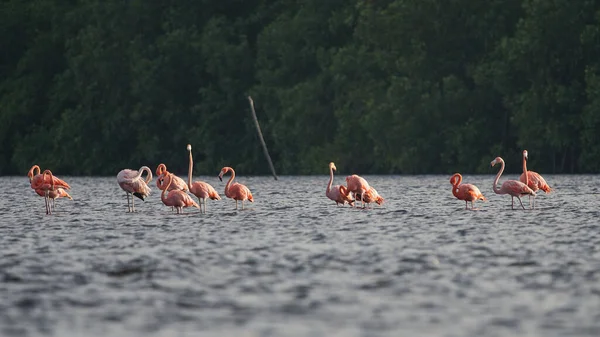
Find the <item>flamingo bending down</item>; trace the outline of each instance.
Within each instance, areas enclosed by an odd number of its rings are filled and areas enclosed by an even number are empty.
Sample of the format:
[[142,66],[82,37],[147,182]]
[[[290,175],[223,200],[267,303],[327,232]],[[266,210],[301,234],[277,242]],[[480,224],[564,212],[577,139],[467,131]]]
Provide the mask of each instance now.
[[[545,180],[541,175],[536,172],[527,170],[526,162],[528,159],[528,154],[527,150],[523,150],[522,154],[523,158],[522,167],[523,165],[523,172],[520,177],[519,180],[525,184],[529,187],[535,192],[542,190],[546,193],[550,193],[552,190]],[[533,201],[533,208],[535,208],[535,202],[536,198],[534,196]],[[529,198],[531,208],[531,194]]]
[[347,188],[343,185],[338,185],[332,186],[334,175],[333,173],[336,169],[335,164],[332,162],[329,163],[330,175],[330,179],[326,189],[326,196],[330,199],[336,202],[336,207],[340,204],[343,206],[347,203],[353,206],[354,201],[350,195],[350,193]]
[[200,204],[200,209],[202,214],[202,205],[204,205],[204,213],[206,213],[206,199],[209,198],[213,200],[221,200],[221,198],[216,190],[209,184],[205,182],[201,181],[196,181],[192,183],[193,162],[192,153],[192,149],[191,144],[187,144],[187,149],[189,153],[188,182],[189,191],[197,197]]
[[[54,199],[62,197],[67,197],[72,200],[71,196],[65,191],[70,189],[69,184],[57,177],[53,176],[50,171],[51,180],[52,179],[55,186],[55,190],[51,190],[48,192],[48,196],[52,201],[51,207],[54,209]],[[40,185],[44,181],[43,174],[40,174],[40,167],[37,165],[33,165],[29,170],[27,175],[30,181],[31,186],[37,194],[41,196],[46,198],[46,191],[40,188],[36,189],[33,185]]]
[[[175,175],[173,175],[173,182],[168,191],[175,190],[181,190],[185,192],[188,192],[189,190],[188,186],[185,181],[181,178]],[[161,190],[163,190],[163,186],[159,185],[164,182],[164,175],[168,172],[165,163],[160,163],[162,164],[159,164],[156,170],[156,174],[157,178],[163,175],[162,179],[157,179],[157,187]]]
[[249,200],[247,201],[253,202],[253,197],[251,191],[244,185],[236,182],[232,184],[232,182],[235,177],[235,171],[230,167],[223,167],[219,173],[218,177],[221,181],[224,174],[231,171],[231,175],[225,187],[225,193],[226,197],[234,199],[236,202],[236,209],[238,209],[238,200],[241,200],[242,204],[242,211],[244,208],[244,200]]
[[192,207],[200,208],[200,206],[186,193],[180,190],[170,190],[167,196],[165,198],[165,194],[174,180],[172,173],[166,172],[165,179],[168,179],[168,182],[166,186],[162,191],[161,196],[161,201],[167,206],[175,207],[178,215],[182,212],[184,207]]
[[368,191],[362,194],[358,200],[360,200],[366,203],[366,208],[369,204],[373,202],[377,203],[378,205],[382,205],[385,201],[385,199],[379,195],[375,188],[372,186],[370,186]]
[[[73,198],[66,192],[64,188],[60,187],[55,187],[55,189],[53,190],[48,191],[48,197],[51,201],[51,210],[53,211],[55,208],[55,199],[57,199],[63,197],[70,199],[68,200],[73,200]],[[39,188],[34,191],[39,195],[43,197],[45,197],[45,190]]]
[[56,184],[55,186],[55,181],[52,172],[49,170],[45,170],[39,179],[34,179],[31,184],[31,186],[35,191],[39,190],[43,191],[45,200],[46,214],[52,214],[52,211],[49,199],[49,193],[55,190]]
[[505,166],[504,160],[500,157],[496,157],[491,163],[492,167],[496,165],[497,163],[501,163],[501,167],[494,180],[493,185],[493,189],[496,194],[507,194],[511,195],[512,203],[512,209],[514,209],[514,197],[517,197],[523,209],[525,209],[523,205],[520,197],[523,195],[531,195],[536,196],[535,192],[525,184],[519,181],[513,180],[507,180],[502,184],[501,188],[498,188],[497,185],[500,177],[504,170]]
[[463,179],[461,174],[456,173],[450,178],[450,182],[452,185],[452,193],[457,199],[465,201],[465,209],[468,209],[468,201],[472,202],[471,203],[471,209],[474,209],[474,202],[477,200],[487,201],[487,200],[476,186],[472,184],[461,184]]
[[[150,189],[147,184],[152,180],[152,173],[149,167],[143,165],[138,171],[129,169],[124,169],[119,172],[117,176],[117,181],[120,187],[126,192],[128,204],[128,212],[135,212],[134,201],[133,195],[143,200],[150,194]],[[141,178],[144,171],[148,174],[145,180]],[[132,194],[131,204],[129,200],[129,194]]]
[[361,200],[363,208],[365,207],[365,203],[362,199],[362,194],[363,194],[369,191],[370,187],[367,181],[363,178],[359,176],[354,174],[345,178],[347,185],[348,192],[352,192],[355,196],[355,200]]

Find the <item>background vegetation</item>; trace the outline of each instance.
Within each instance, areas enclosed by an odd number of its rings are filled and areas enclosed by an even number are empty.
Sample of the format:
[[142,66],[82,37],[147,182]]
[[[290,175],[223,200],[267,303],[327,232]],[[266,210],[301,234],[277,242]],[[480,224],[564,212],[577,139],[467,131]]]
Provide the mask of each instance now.
[[326,174],[328,161],[334,161],[341,172],[370,173],[495,173],[488,165],[496,155],[505,158],[509,172],[519,172],[520,150],[529,150],[531,168],[542,173],[600,172],[600,2],[591,0],[370,0],[219,0],[176,1],[110,0],[9,0],[0,2],[0,174],[24,175],[33,163],[63,175],[114,175],[121,169],[166,163],[172,172],[187,172],[187,142],[195,146],[195,174],[217,174],[222,166],[231,165],[241,174],[269,174],[252,122],[247,97],[251,95],[278,174]]

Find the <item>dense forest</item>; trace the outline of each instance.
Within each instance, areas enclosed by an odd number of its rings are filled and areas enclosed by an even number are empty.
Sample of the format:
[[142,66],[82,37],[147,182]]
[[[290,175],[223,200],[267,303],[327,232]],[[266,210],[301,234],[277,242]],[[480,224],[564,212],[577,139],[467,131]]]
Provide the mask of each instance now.
[[164,163],[175,173],[187,172],[187,143],[194,146],[195,174],[216,175],[222,166],[233,166],[240,175],[270,174],[254,125],[247,96],[253,97],[263,134],[278,174],[327,174],[329,161],[334,161],[341,173],[376,174],[495,173],[489,162],[499,155],[506,159],[508,172],[519,172],[522,149],[529,150],[529,168],[542,173],[600,173],[600,1],[588,0],[362,0],[222,0],[218,1],[68,0],[7,0],[0,2],[0,141],[0,174],[24,175],[33,163],[61,175],[115,175],[121,169]]

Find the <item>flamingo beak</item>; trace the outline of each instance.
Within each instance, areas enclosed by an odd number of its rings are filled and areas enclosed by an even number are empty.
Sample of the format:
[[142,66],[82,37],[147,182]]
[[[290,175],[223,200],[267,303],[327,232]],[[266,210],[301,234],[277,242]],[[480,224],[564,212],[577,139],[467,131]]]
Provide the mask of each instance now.
[[222,178],[220,174],[218,177],[221,182],[222,182]]

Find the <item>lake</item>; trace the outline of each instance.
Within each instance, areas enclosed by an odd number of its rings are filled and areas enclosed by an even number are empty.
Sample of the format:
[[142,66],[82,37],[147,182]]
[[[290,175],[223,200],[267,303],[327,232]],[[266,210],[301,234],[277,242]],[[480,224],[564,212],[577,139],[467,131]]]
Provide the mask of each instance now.
[[[555,191],[547,195],[539,193],[535,210],[512,210],[509,196],[492,193],[493,175],[464,175],[464,182],[476,184],[489,201],[477,203],[478,211],[464,210],[465,203],[452,197],[449,176],[364,176],[387,201],[381,206],[365,209],[337,206],[324,195],[329,176],[282,176],[277,182],[270,177],[235,177],[250,188],[256,200],[245,211],[235,210],[235,201],[224,197],[224,184],[214,176],[198,176],[215,187],[224,200],[208,202],[208,215],[187,207],[180,216],[162,204],[154,178],[151,184],[152,193],[145,203],[136,198],[136,213],[127,213],[126,197],[114,178],[67,177],[56,174],[71,185],[74,200],[58,199],[53,215],[45,215],[44,201],[30,187],[27,177],[2,177],[0,243],[0,336],[197,336],[289,336],[600,336],[600,241],[599,176],[573,175],[543,175]],[[501,179],[519,179],[517,174],[505,174]],[[335,183],[340,184],[347,173],[336,176]]]

